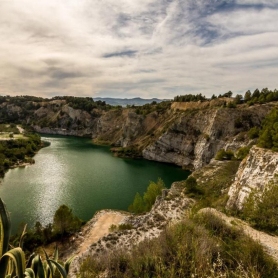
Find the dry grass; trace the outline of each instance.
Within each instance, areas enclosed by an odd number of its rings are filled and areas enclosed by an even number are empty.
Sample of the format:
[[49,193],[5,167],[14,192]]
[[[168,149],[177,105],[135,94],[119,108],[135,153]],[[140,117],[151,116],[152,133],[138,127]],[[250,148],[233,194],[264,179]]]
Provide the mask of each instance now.
[[250,239],[239,230],[225,224],[222,219],[210,213],[206,213],[167,228],[164,231],[157,239],[150,240],[146,240],[134,248],[129,252],[123,249],[118,249],[113,252],[109,252],[96,258],[88,257],[84,260],[80,270],[80,278],[99,277],[159,277],[163,278],[172,277],[215,277],[250,277],[259,278],[278,277],[278,272],[277,267],[273,260],[264,253],[262,247],[257,243]]

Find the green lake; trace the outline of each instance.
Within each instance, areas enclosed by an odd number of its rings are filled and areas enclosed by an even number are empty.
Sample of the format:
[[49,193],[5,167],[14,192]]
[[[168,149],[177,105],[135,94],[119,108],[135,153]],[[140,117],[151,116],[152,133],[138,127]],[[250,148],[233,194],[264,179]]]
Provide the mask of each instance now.
[[30,166],[9,170],[0,184],[0,196],[6,204],[12,220],[12,232],[16,231],[19,224],[23,222],[28,223],[29,228],[33,227],[36,221],[40,221],[44,225],[52,222],[54,213],[60,205],[65,204],[70,207],[77,216],[84,220],[90,220],[96,211],[103,209],[111,209],[126,210],[133,199],[136,192],[143,193],[151,180],[156,181],[159,176],[163,179],[168,188],[172,182],[186,179],[189,173],[176,166],[139,159],[126,159],[114,157],[110,152],[108,147],[94,145],[90,139],[47,135],[42,135],[42,139],[51,143],[49,147],[41,149],[35,157],[36,164]]

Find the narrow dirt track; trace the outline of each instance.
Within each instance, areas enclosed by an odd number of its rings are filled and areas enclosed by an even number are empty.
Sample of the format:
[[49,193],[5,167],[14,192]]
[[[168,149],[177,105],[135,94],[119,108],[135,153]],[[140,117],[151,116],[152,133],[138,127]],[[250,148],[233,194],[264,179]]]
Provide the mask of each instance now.
[[251,227],[245,222],[237,218],[228,216],[214,209],[210,208],[206,208],[201,210],[203,212],[209,211],[217,215],[223,219],[227,224],[232,225],[234,225],[231,223],[236,223],[237,226],[241,228],[244,233],[249,236],[254,240],[260,243],[263,247],[267,254],[268,253],[278,264],[278,238],[277,236],[273,236],[261,231],[259,231]]
[[97,220],[94,224],[92,228],[86,236],[84,240],[75,253],[77,254],[81,254],[87,250],[89,246],[96,242],[101,238],[109,233],[109,228],[113,225],[118,225],[123,221],[126,216],[121,214],[116,214],[112,212],[105,212],[105,213],[99,216]]

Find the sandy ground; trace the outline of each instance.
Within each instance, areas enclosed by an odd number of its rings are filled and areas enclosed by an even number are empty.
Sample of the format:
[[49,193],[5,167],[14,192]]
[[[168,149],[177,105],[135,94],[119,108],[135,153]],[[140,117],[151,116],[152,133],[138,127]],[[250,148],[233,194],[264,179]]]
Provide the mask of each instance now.
[[91,245],[96,242],[101,238],[109,233],[109,228],[113,225],[118,225],[124,220],[126,216],[120,213],[110,212],[108,211],[98,217],[97,220],[89,231],[86,235],[83,241],[79,246],[76,251],[75,254],[80,254],[86,251],[90,245]]
[[[91,245],[95,243],[101,238],[109,234],[109,228],[113,225],[118,225],[124,220],[127,215],[123,213],[115,211],[109,210],[103,210],[98,213],[88,222],[82,227],[81,232],[66,240],[61,242],[54,242],[44,247],[44,248],[50,257],[53,254],[56,246],[57,245],[60,252],[59,258],[64,261],[73,256],[80,256],[89,249]],[[42,251],[40,255],[44,256]],[[36,251],[40,252],[39,250]]]

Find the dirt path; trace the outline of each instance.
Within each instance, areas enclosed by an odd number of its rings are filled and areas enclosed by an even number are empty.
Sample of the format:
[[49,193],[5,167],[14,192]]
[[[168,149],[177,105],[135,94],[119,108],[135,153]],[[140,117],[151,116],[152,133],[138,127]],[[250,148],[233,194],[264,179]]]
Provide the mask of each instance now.
[[118,225],[125,219],[126,215],[123,214],[118,212],[108,211],[104,211],[94,217],[93,221],[88,223],[82,230],[81,234],[85,236],[83,236],[79,237],[77,247],[74,253],[79,255],[86,251],[92,244],[96,242],[101,238],[109,233],[109,228],[113,225]]
[[18,125],[16,126],[20,133],[22,134],[24,131],[24,129],[20,126]]
[[278,237],[276,236],[272,236],[261,231],[256,230],[251,227],[245,222],[237,218],[231,217],[228,216],[214,209],[208,208],[202,210],[203,212],[208,211],[212,212],[222,218],[227,224],[232,225],[236,225],[242,228],[243,232],[249,236],[254,240],[259,242],[263,247],[268,254],[275,259],[278,264]]

